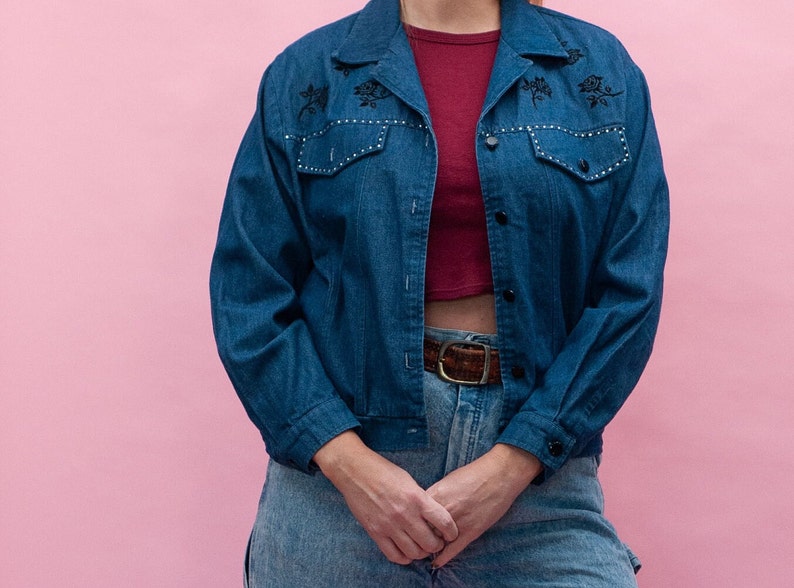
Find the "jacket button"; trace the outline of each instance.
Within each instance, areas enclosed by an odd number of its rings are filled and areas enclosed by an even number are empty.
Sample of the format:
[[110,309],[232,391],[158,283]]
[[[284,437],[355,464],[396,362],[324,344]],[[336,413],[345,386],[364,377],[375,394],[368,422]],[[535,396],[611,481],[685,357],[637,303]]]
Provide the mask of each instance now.
[[512,290],[508,289],[508,290],[503,291],[503,298],[508,302],[514,302],[516,298],[516,293]]
[[587,173],[589,171],[590,167],[589,162],[585,159],[580,159],[578,163],[578,165],[580,169],[583,173]]
[[549,452],[552,457],[557,457],[561,456],[564,450],[563,444],[558,441],[549,442],[548,447]]
[[498,224],[502,225],[506,225],[508,222],[508,216],[504,211],[500,211],[495,214],[495,218]]
[[519,379],[523,378],[525,375],[525,369],[521,366],[513,366],[511,369],[511,373],[514,378]]
[[499,143],[499,139],[495,136],[490,136],[486,137],[485,142],[487,148],[492,151],[497,147]]

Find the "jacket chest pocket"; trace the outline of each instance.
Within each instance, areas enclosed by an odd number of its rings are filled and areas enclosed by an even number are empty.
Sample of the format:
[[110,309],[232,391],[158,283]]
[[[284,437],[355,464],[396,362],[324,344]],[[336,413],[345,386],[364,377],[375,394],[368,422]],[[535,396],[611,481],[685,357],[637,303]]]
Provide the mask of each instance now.
[[536,157],[541,160],[545,160],[567,172],[580,181],[589,183],[605,178],[629,162],[630,154],[626,140],[624,127],[616,125],[584,131],[578,131],[555,125],[542,125],[529,130],[531,143]]
[[594,260],[605,229],[614,196],[619,188],[618,171],[629,166],[630,155],[623,127],[617,125],[582,131],[568,129],[561,126],[546,125],[530,129],[530,139],[536,159],[544,165],[550,187],[551,221],[554,225],[560,265],[567,273],[582,274]]
[[297,169],[300,173],[319,176],[334,176],[354,162],[369,155],[383,150],[389,125],[362,123],[345,123],[331,124],[327,128],[303,139],[297,162]]
[[301,185],[301,198],[306,217],[315,235],[321,238],[324,243],[335,243],[339,245],[352,239],[358,241],[362,212],[370,198],[373,168],[370,162],[382,157],[390,125],[363,122],[333,123],[322,130],[304,138],[298,152],[297,167]]

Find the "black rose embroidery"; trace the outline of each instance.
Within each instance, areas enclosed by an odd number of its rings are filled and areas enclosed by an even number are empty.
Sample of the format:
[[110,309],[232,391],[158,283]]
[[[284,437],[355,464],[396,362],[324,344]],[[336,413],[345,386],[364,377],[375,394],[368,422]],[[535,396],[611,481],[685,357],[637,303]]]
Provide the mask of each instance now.
[[306,102],[300,110],[298,116],[298,120],[302,117],[304,113],[315,114],[318,110],[323,111],[325,110],[328,100],[329,89],[327,85],[315,89],[311,83],[306,90],[300,92],[300,96],[305,99]]
[[561,44],[565,49],[568,55],[567,61],[567,65],[572,65],[576,63],[585,56],[584,55],[579,48],[567,48],[569,42],[565,41],[562,41]]
[[377,81],[373,80],[370,80],[354,88],[354,95],[358,96],[361,101],[360,106],[364,107],[368,106],[374,109],[377,107],[377,102],[393,95],[391,91],[390,91]]
[[584,93],[588,94],[587,99],[590,103],[591,109],[599,105],[608,106],[608,102],[605,98],[618,96],[624,93],[624,91],[614,92],[609,85],[603,85],[603,76],[589,75],[583,82],[578,84],[580,88],[580,93]]
[[545,100],[545,97],[552,98],[552,89],[543,77],[536,77],[531,82],[524,77],[521,89],[525,91],[531,91],[533,106],[537,107],[537,102]]
[[594,92],[599,90],[601,86],[602,77],[591,75],[582,82],[583,83],[578,84],[580,88],[580,92]]
[[570,66],[574,64],[582,58],[585,57],[584,56],[579,49],[567,49],[568,57],[567,62]]

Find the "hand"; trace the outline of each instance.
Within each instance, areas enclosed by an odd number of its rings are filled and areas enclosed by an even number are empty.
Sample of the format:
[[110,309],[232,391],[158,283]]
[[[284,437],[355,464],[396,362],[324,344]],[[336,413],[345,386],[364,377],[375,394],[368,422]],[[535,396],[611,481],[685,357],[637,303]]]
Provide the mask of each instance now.
[[457,525],[459,532],[457,538],[448,543],[434,558],[433,565],[436,569],[446,564],[500,519],[507,511],[518,496],[542,470],[542,465],[535,456],[516,447],[498,443],[487,453],[471,463],[452,472],[428,489],[428,494],[448,510]]
[[366,447],[355,433],[348,431],[333,439],[318,451],[313,460],[342,494],[351,512],[389,560],[398,564],[406,565],[415,560],[423,559],[442,550],[446,542],[454,541],[458,534],[457,527],[450,513],[427,494],[407,472]]

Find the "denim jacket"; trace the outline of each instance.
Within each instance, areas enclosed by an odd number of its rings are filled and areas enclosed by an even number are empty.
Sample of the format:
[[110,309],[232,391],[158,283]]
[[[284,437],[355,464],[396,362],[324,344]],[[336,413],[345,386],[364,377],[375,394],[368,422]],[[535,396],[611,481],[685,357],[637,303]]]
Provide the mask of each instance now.
[[[375,451],[423,447],[428,441],[423,394],[424,267],[437,160],[433,124],[395,0],[371,0],[360,12],[308,34],[277,57],[263,76],[256,110],[234,164],[222,215],[210,280],[215,334],[222,362],[273,460],[312,473],[314,452],[336,435],[354,428]],[[635,385],[649,357],[659,317],[668,223],[668,193],[644,77],[615,38],[595,26],[519,0],[502,0],[502,34],[475,138],[477,162],[486,209],[505,400],[499,441],[525,449],[541,459],[547,477],[574,456],[599,454],[602,432]],[[455,100],[456,88],[448,88],[448,100]]]

